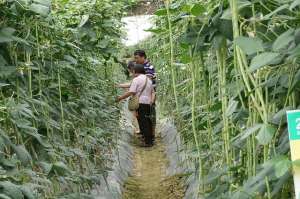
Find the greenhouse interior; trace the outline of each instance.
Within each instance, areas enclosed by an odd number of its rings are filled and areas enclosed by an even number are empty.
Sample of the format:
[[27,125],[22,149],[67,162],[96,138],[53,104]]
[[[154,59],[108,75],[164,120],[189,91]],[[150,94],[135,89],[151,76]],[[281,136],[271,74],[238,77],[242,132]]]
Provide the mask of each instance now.
[[300,199],[300,0],[0,0],[0,199]]

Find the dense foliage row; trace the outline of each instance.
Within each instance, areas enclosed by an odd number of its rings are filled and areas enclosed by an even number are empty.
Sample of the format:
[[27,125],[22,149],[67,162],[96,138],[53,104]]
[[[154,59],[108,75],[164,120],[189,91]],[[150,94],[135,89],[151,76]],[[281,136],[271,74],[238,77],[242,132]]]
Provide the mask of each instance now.
[[162,112],[169,114],[169,110],[174,110],[174,117],[189,150],[188,156],[195,161],[196,174],[201,182],[197,191],[200,197],[213,199],[218,198],[242,199],[251,198],[293,198],[293,184],[291,172],[292,163],[289,159],[289,144],[285,111],[299,107],[300,73],[300,29],[299,0],[272,0],[268,1],[228,0],[203,1],[197,0],[167,0],[164,7],[155,13],[158,17],[155,28],[151,30],[156,35],[145,46],[150,49],[160,73],[159,93]]
[[120,43],[121,27],[120,19],[123,14],[124,8],[129,5],[127,1],[99,0],[33,0],[1,0],[0,5],[0,173],[0,198],[6,199],[39,198],[82,198],[89,197],[89,192],[100,177],[105,175],[111,164],[111,152],[115,145],[119,129],[119,111],[114,105],[113,73]]

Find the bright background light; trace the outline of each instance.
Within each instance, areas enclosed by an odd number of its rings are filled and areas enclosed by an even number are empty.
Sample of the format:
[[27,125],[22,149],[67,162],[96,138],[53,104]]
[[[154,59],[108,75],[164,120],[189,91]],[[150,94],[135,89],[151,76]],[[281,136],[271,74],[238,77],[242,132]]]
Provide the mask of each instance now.
[[127,33],[126,39],[123,40],[123,42],[126,46],[130,46],[138,44],[139,42],[144,40],[150,36],[151,36],[151,33],[149,32],[144,31],[153,27],[153,23],[151,19],[152,15],[137,15],[139,16],[124,17],[122,20],[123,23],[125,23],[124,31]]

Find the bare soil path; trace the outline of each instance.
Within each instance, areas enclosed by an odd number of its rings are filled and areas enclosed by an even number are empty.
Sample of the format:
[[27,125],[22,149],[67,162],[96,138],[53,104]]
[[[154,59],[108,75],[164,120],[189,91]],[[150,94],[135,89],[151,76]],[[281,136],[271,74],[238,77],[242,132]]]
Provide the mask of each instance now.
[[167,177],[165,174],[167,165],[168,163],[164,151],[165,150],[160,138],[157,139],[155,146],[151,148],[147,148],[139,147],[139,141],[137,137],[133,142],[135,149],[135,158],[134,156],[135,167],[132,176],[128,180],[124,186],[123,199],[183,199],[183,186],[181,185],[180,176]]

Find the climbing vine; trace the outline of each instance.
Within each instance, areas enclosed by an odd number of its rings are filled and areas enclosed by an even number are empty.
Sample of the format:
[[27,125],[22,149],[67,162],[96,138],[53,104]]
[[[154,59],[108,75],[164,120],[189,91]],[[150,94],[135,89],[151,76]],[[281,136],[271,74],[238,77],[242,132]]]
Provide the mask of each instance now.
[[150,30],[155,35],[142,45],[151,51],[151,56],[159,70],[159,82],[158,90],[161,113],[169,116],[171,111],[177,127],[185,141],[188,160],[193,160],[194,168],[189,178],[194,178],[198,188],[192,191],[200,198],[293,198],[293,185],[291,173],[291,167],[294,163],[289,160],[289,144],[285,111],[299,108],[299,76],[300,72],[299,61],[299,32],[299,1],[295,0],[287,1],[258,1],[236,0],[198,1],[189,0],[185,1],[166,1],[165,5],[156,11],[156,27]]
[[127,6],[136,1],[88,0],[1,0],[0,5],[0,198],[10,199],[37,198],[91,198],[90,192],[97,183],[104,177],[111,166],[112,154],[120,128],[119,123],[119,112],[114,103],[115,90],[113,86],[114,78],[113,74],[121,45],[120,40],[122,33],[120,20]]

